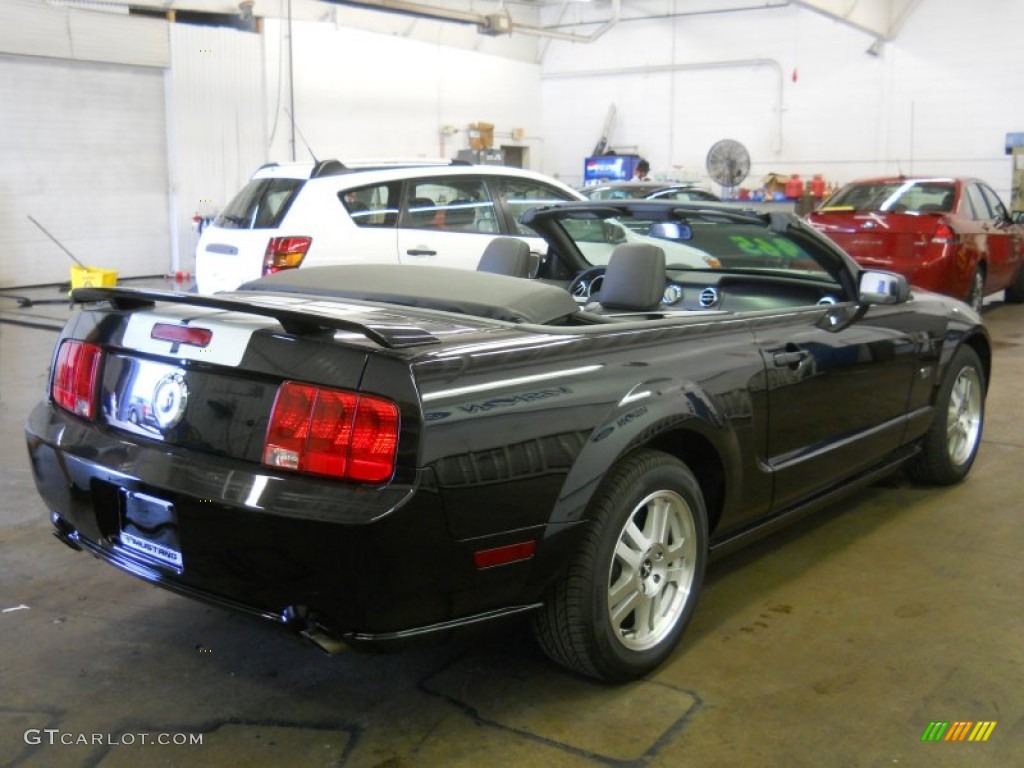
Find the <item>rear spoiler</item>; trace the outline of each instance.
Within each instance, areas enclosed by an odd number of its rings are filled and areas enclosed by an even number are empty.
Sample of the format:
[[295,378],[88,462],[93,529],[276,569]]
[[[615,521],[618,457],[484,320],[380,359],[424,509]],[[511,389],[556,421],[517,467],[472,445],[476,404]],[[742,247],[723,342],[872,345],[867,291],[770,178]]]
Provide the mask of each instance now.
[[[217,309],[273,318],[290,334],[300,336],[320,335],[338,330],[360,333],[383,347],[394,349],[420,346],[440,343],[439,339],[426,331],[415,326],[391,323],[369,324],[333,315],[324,305],[330,300],[318,299],[316,308],[299,309],[274,303],[271,298],[277,294],[254,295],[244,299],[143,289],[86,287],[73,290],[71,296],[73,303],[107,302],[113,309],[128,311],[152,307],[158,302],[164,302]],[[360,302],[346,299],[346,305]]]

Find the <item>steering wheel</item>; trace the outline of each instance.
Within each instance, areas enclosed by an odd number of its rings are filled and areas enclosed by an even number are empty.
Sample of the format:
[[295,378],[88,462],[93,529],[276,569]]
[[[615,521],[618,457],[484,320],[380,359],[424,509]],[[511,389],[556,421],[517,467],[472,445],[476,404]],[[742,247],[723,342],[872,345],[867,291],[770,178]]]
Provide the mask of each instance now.
[[584,270],[575,276],[568,287],[568,292],[577,299],[590,300],[593,283],[601,284],[599,278],[603,278],[606,266],[596,266]]

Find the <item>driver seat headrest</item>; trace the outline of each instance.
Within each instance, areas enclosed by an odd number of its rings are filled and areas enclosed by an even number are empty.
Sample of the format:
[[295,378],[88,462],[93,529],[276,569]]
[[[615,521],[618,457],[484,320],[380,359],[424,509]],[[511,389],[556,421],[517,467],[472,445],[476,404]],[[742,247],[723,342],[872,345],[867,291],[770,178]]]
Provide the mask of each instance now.
[[649,311],[659,307],[664,294],[666,283],[666,260],[664,251],[658,246],[640,243],[628,243],[617,246],[611,254],[601,286],[598,300],[602,308],[632,311]]

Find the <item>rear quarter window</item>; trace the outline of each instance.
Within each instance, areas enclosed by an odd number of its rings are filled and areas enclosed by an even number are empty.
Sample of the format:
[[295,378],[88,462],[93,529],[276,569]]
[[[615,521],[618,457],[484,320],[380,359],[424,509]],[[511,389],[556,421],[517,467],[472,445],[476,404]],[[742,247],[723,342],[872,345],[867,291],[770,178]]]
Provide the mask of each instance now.
[[222,228],[245,229],[262,229],[278,227],[304,183],[301,179],[268,178],[251,180],[231,201],[215,221],[215,225]]
[[398,218],[401,181],[394,181],[385,183],[344,190],[338,193],[339,198],[353,222],[359,227],[374,228],[395,228]]

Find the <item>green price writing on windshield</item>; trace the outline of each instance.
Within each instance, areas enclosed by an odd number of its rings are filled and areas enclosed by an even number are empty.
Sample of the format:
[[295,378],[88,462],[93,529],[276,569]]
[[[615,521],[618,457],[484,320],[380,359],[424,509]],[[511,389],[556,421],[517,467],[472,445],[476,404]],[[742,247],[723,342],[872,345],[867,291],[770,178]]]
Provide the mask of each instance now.
[[784,238],[770,238],[762,236],[752,237],[734,235],[730,238],[742,252],[750,255],[766,257],[784,257],[797,258],[803,255],[800,249],[792,242]]

